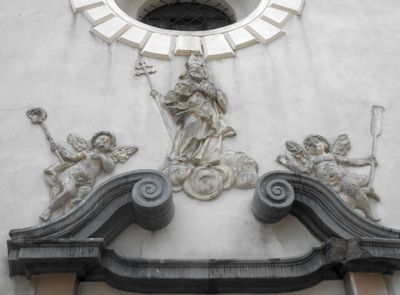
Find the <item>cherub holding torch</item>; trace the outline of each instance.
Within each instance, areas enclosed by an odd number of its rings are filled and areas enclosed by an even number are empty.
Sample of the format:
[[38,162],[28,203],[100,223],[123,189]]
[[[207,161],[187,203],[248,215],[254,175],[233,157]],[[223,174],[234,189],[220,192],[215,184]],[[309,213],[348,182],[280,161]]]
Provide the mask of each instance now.
[[44,221],[48,221],[54,211],[66,205],[76,205],[82,202],[91,190],[96,180],[97,175],[102,171],[109,173],[113,171],[116,163],[125,163],[138,149],[133,146],[116,147],[116,139],[114,135],[107,131],[101,131],[94,134],[90,142],[76,135],[70,134],[67,139],[68,143],[73,147],[74,153],[63,146],[55,143],[44,123],[47,116],[46,112],[40,108],[35,108],[27,111],[27,116],[31,119],[32,123],[40,125],[44,132],[50,144],[51,150],[57,157],[59,162],[51,165],[44,170],[45,178],[50,190],[50,201],[47,207],[40,215],[40,219]]

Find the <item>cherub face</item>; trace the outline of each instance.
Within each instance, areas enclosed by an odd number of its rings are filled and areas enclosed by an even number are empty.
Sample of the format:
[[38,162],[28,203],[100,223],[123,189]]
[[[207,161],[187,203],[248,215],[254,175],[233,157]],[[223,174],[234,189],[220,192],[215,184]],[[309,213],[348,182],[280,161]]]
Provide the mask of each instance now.
[[97,137],[94,143],[94,147],[100,151],[103,152],[107,152],[112,150],[112,140],[109,136],[105,135],[101,135]]
[[314,137],[310,139],[306,147],[308,152],[313,155],[320,155],[325,153],[325,144],[321,140],[316,137]]

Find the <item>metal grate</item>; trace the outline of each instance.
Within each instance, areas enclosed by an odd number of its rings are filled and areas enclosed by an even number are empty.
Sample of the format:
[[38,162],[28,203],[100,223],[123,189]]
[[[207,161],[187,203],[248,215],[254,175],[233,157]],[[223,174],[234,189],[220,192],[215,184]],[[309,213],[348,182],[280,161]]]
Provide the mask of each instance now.
[[153,10],[147,9],[145,11],[146,15],[140,20],[147,24],[157,27],[170,30],[191,31],[195,31],[210,30],[229,25],[235,22],[233,15],[229,15],[228,9],[224,7],[220,4],[214,5],[209,4],[210,0],[196,1],[189,2],[175,1],[166,2],[166,0],[160,0],[160,6],[153,5],[149,8],[154,8]]

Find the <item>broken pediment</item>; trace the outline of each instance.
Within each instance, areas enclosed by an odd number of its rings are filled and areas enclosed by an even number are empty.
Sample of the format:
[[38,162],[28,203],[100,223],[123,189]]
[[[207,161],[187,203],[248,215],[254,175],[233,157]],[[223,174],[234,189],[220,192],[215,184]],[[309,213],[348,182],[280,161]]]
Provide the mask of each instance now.
[[[283,292],[307,288],[327,279],[341,279],[349,272],[369,272],[389,274],[400,268],[400,232],[366,220],[349,208],[331,189],[311,177],[284,172],[273,172],[266,174],[259,179],[253,201],[253,211],[257,218],[265,222],[276,222],[278,217],[289,213],[298,218],[322,244],[304,255],[292,258],[264,259],[199,259],[194,255],[192,259],[144,259],[124,256],[107,246],[129,225],[135,223],[148,230],[156,231],[166,226],[173,219],[174,209],[171,184],[167,177],[160,172],[149,170],[129,172],[112,178],[95,188],[84,203],[65,216],[40,226],[11,231],[8,243],[10,275],[23,275],[29,278],[35,275],[62,273],[75,273],[80,281],[106,282],[117,289],[138,292]],[[279,206],[287,201],[286,206]]]

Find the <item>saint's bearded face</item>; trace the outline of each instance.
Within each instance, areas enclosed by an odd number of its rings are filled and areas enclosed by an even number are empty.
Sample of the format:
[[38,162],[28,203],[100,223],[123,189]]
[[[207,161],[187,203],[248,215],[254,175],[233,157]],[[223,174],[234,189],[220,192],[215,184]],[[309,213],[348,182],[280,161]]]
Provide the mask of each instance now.
[[206,79],[207,77],[206,73],[202,67],[200,66],[192,66],[194,67],[190,67],[188,73],[191,78],[196,81],[200,81]]

